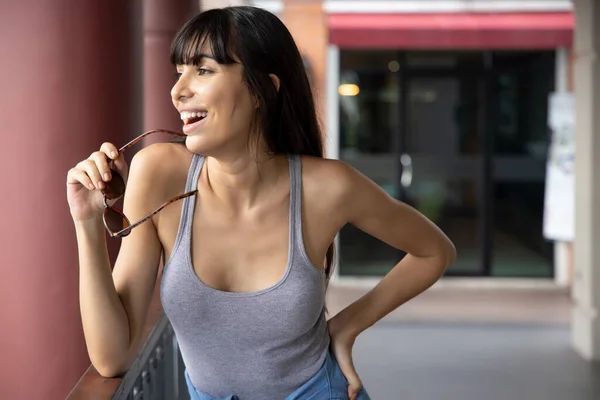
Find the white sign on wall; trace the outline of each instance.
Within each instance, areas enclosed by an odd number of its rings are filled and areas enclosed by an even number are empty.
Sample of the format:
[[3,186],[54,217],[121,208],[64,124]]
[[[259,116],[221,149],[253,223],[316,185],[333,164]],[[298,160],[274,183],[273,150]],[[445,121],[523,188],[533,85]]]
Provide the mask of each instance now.
[[544,210],[544,223],[543,232],[545,237],[551,240],[569,242],[574,241],[575,232],[574,215],[575,181],[574,170],[575,144],[574,138],[575,118],[574,97],[572,93],[552,93],[549,98],[548,121],[551,134],[546,174]]

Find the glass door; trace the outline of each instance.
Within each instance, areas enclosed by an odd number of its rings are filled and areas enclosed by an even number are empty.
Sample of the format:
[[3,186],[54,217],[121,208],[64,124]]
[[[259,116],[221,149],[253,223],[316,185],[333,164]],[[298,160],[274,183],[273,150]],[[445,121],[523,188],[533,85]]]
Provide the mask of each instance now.
[[[399,91],[397,70],[389,63],[397,57],[393,51],[369,52],[354,51],[342,54],[339,93],[340,148],[340,159],[349,164],[381,186],[390,195],[397,198],[399,194],[398,182],[399,178],[397,144],[400,120],[399,115]],[[339,243],[340,275],[351,276],[383,276],[399,261],[401,255],[399,251],[350,225],[346,225],[339,234]]]
[[[548,146],[547,109],[548,96],[554,89],[554,51],[504,51],[492,52],[470,51],[383,51],[343,50],[340,55],[339,119],[340,123],[340,158],[373,180],[392,196],[414,207],[438,225],[450,238],[458,249],[458,259],[448,270],[447,275],[469,276],[550,277],[553,273],[553,246],[542,236],[545,169]],[[383,276],[395,265],[403,253],[348,225],[340,232],[340,275],[361,276]]]
[[[481,149],[485,140],[482,112],[483,81],[482,74],[458,74],[456,69],[441,72],[439,62],[432,67],[438,72],[408,70],[422,61],[418,59],[404,60],[400,52],[351,50],[341,53],[340,85],[339,90],[340,158],[377,183],[392,196],[410,204],[437,224],[455,242],[460,258],[447,272],[451,275],[481,275],[485,273],[483,233]],[[405,254],[349,225],[341,230],[339,237],[340,276],[384,276]],[[472,67],[474,57],[471,53],[456,58]]]
[[476,75],[440,74],[408,75],[405,79],[404,90],[403,125],[401,130],[399,187],[401,200],[414,207],[440,227],[454,243],[460,256],[446,273],[450,275],[480,275],[484,273],[483,250],[483,231],[482,204],[483,192],[482,143],[486,140],[481,128],[482,115],[483,80]]
[[491,272],[492,276],[529,277],[551,277],[553,273],[553,244],[543,237],[543,217],[546,163],[549,141],[547,106],[549,94],[554,90],[554,51],[539,52],[503,52],[494,54],[494,72],[490,83],[491,99],[490,135],[492,139],[492,169],[491,177],[493,213],[491,228],[493,256],[491,260]]

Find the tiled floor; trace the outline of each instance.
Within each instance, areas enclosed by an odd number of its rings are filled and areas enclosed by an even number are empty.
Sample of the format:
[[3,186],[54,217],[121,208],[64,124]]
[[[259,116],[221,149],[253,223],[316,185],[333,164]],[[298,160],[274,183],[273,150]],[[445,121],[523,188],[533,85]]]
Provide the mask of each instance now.
[[[374,400],[600,400],[600,367],[584,361],[571,349],[569,325],[570,298],[563,289],[482,289],[447,288],[431,290],[413,300],[358,337],[354,352],[356,367]],[[364,289],[332,286],[329,291],[329,309],[334,313],[364,293]]]
[[[490,281],[478,280],[449,280],[437,285],[403,305],[388,316],[386,320],[409,322],[471,322],[560,324],[568,325],[570,322],[571,300],[566,289],[557,288],[550,284],[529,285],[524,281],[505,281],[507,284],[498,284],[499,278]],[[351,280],[350,284],[331,283],[328,292],[328,309],[333,315],[368,291],[363,283],[354,284]]]
[[556,400],[600,400],[600,367],[589,364],[577,356],[570,348],[568,328],[562,326],[488,325],[477,324],[419,323],[386,322],[375,326],[358,338],[354,352],[356,367],[364,383],[374,400]]

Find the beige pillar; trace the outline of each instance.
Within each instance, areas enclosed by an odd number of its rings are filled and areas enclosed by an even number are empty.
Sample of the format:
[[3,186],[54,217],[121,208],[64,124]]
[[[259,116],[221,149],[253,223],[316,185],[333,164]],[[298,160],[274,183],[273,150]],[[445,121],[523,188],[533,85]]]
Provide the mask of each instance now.
[[575,68],[576,130],[575,134],[576,146],[575,168],[576,182],[575,219],[576,229],[574,255],[575,266],[573,288],[574,307],[572,317],[572,340],[575,350],[584,358],[590,360],[600,360],[600,321],[598,314],[600,307],[600,202],[600,179],[594,175],[600,173],[600,89],[600,64],[598,60],[598,52],[600,48],[600,3],[596,0],[575,0]]
[[325,79],[327,63],[328,39],[328,33],[324,11],[320,0],[284,0],[284,7],[279,16],[290,31],[302,55],[308,62],[310,66],[310,72],[318,115],[321,121],[325,121],[325,96],[326,92]]

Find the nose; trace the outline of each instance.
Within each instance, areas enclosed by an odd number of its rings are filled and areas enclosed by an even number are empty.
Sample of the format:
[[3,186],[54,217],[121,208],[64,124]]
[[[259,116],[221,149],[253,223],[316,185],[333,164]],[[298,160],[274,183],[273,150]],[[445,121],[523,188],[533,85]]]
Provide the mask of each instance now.
[[177,104],[176,103],[192,96],[192,92],[190,86],[188,76],[184,71],[175,83],[171,90],[171,95],[173,104]]

